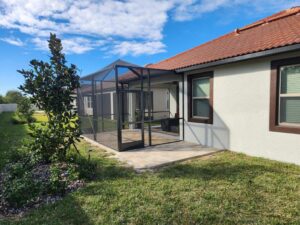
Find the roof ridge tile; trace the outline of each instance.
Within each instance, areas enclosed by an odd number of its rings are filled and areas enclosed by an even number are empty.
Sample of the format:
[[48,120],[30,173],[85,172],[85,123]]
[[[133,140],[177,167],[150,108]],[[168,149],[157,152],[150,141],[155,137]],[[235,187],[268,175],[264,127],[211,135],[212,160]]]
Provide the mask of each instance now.
[[262,25],[266,23],[268,23],[290,16],[300,13],[300,8],[298,5],[297,7],[293,7],[279,12],[270,16],[257,21],[249,25],[244,26],[246,27],[239,28],[240,31],[248,30],[249,29]]
[[[238,29],[238,35],[235,30],[219,37],[175,55],[171,57],[151,65],[149,67],[153,68],[168,69],[175,69],[187,67],[194,65],[203,64],[210,62],[233,57],[271,49],[300,43],[300,17],[298,16],[300,13],[300,7],[299,6],[284,10],[262,19],[244,27]],[[259,26],[263,24],[268,26]]]

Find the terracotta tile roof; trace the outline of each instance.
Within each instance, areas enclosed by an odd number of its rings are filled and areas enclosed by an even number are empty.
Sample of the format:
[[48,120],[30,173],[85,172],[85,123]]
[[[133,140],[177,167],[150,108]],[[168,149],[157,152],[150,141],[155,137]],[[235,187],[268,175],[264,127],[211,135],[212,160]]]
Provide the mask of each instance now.
[[148,66],[151,68],[156,68],[174,70],[200,64],[203,64],[224,59],[243,55],[271,49],[300,43],[300,6],[285,10],[263,19],[239,29],[213,40],[162,61]]

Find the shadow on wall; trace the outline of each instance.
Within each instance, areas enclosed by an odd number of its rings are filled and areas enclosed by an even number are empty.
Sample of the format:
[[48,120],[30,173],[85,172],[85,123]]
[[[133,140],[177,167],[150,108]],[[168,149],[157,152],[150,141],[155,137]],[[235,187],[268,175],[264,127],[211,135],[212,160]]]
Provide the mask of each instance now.
[[[214,89],[217,92],[214,98],[218,98],[217,101],[218,107],[222,112],[221,116],[214,110],[214,124],[212,125],[185,122],[186,134],[186,139],[203,145],[213,146],[219,148],[229,149],[231,144],[230,141],[230,132],[228,127],[222,119],[224,115],[232,122],[236,125],[235,130],[238,130],[238,120],[244,120],[246,115],[257,115],[257,108],[253,107],[253,104],[249,104],[249,101],[254,100],[255,105],[259,106],[264,105],[269,97],[268,89],[270,69],[270,59],[263,58],[261,59],[255,59],[233,64],[224,65],[214,70],[215,74]],[[244,98],[231,98],[234,96],[244,96]],[[228,100],[226,106],[221,102]],[[185,96],[188,96],[187,87],[185,91]],[[234,118],[233,114],[237,114],[239,118]],[[267,104],[266,107],[270,107]]]
[[213,119],[214,121],[212,126],[212,124],[208,124],[189,122],[186,120],[184,120],[185,126],[185,140],[188,141],[195,142],[201,145],[206,146],[213,147],[221,149],[229,149],[230,145],[230,131],[228,127],[218,114],[214,110],[213,117],[214,115]]

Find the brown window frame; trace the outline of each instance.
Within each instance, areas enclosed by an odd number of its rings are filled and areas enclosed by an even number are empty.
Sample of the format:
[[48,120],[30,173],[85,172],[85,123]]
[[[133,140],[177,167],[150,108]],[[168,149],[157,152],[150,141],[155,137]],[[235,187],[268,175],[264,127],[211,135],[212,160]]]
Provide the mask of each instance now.
[[[206,72],[190,75],[189,74],[187,78],[188,84],[188,121],[191,122],[201,123],[208,124],[213,124],[213,95],[214,91],[213,88],[213,84],[214,76],[213,71],[208,71],[210,72]],[[200,78],[209,78],[210,86],[209,108],[210,108],[209,118],[207,119],[201,118],[197,118],[193,117],[192,104],[192,82],[194,79],[198,79]]]
[[279,124],[279,95],[280,73],[280,67],[284,66],[288,66],[298,64],[300,64],[300,57],[297,57],[293,58],[288,58],[279,60],[271,61],[271,74],[270,95],[270,118],[269,129],[270,131],[288,133],[300,134],[300,127],[296,126]]

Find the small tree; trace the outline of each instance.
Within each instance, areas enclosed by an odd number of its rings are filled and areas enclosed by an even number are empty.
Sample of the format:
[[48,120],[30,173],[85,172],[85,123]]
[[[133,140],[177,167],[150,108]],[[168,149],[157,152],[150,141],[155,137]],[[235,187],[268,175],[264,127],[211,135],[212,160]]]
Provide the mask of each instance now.
[[32,135],[34,137],[34,141],[29,146],[31,150],[35,152],[45,160],[50,161],[54,158],[65,160],[67,152],[72,145],[76,148],[75,144],[80,136],[79,121],[76,110],[74,109],[73,102],[75,97],[72,95],[79,86],[79,78],[76,66],[72,64],[68,66],[64,55],[62,52],[63,48],[60,39],[57,38],[55,34],[50,34],[49,47],[51,54],[49,63],[36,60],[32,60],[30,63],[31,69],[27,70],[18,70],[25,77],[25,83],[19,87],[22,91],[31,97],[31,102],[41,109],[44,110],[48,118],[48,123],[43,124],[43,127],[39,126],[31,125]]

